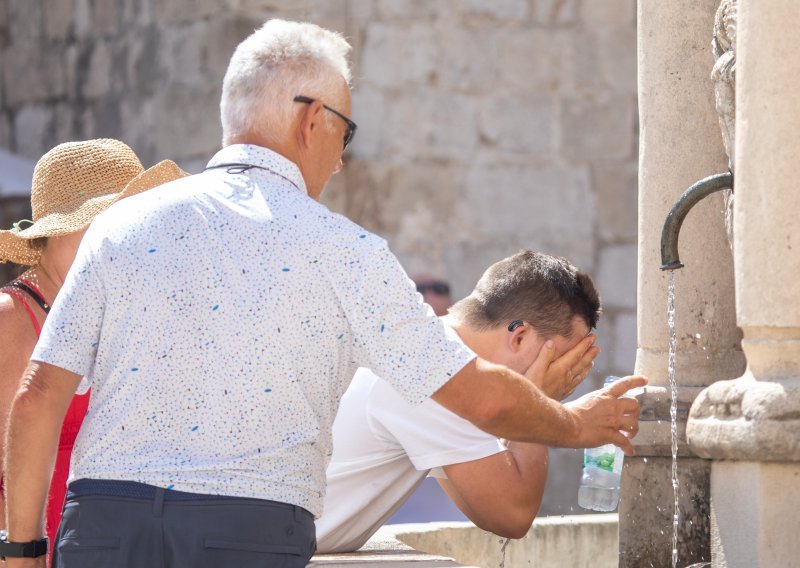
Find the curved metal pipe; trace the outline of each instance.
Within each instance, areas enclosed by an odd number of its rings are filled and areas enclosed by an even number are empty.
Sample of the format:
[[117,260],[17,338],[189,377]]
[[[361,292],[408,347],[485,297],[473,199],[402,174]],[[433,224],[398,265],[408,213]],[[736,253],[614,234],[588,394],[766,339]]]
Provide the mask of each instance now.
[[661,245],[662,270],[675,270],[685,266],[679,261],[678,246],[678,238],[683,221],[691,208],[704,198],[713,193],[721,190],[733,188],[733,176],[732,172],[727,172],[710,176],[697,182],[687,189],[678,199],[669,212],[662,230]]

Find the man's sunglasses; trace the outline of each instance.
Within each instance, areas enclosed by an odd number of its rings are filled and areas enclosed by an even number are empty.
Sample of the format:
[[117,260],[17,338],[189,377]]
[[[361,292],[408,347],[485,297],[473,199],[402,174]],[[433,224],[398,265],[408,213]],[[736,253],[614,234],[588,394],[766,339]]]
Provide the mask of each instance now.
[[[343,152],[354,138],[358,126],[348,117],[336,110],[328,106],[323,104],[323,108],[328,111],[331,112],[343,120],[347,124],[347,129],[344,135],[344,141]],[[293,101],[307,104],[313,103],[315,99],[301,95],[294,97]]]
[[416,285],[417,290],[420,294],[424,294],[429,291],[439,295],[450,295],[450,287],[447,283],[439,281],[427,283],[421,283]]

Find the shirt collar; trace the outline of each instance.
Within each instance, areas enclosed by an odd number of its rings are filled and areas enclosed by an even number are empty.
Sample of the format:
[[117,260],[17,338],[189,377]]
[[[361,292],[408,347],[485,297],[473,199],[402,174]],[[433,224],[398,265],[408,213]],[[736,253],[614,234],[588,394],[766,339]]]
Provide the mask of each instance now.
[[267,148],[250,144],[235,144],[223,148],[212,157],[206,168],[216,167],[226,164],[247,164],[262,168],[289,181],[301,191],[307,194],[307,189],[302,175],[297,165],[283,156]]

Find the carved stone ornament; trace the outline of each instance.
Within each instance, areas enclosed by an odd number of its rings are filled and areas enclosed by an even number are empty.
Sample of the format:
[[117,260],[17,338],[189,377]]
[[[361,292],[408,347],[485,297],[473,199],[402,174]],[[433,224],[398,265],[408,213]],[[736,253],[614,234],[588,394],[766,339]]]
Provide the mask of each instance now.
[[[712,49],[715,59],[715,63],[712,69],[711,76],[715,86],[715,103],[725,149],[729,159],[729,169],[734,173],[735,159],[735,87],[736,53],[737,9],[738,0],[722,0],[716,12],[712,43]],[[732,247],[733,239],[733,191],[725,191],[726,225],[729,242]]]

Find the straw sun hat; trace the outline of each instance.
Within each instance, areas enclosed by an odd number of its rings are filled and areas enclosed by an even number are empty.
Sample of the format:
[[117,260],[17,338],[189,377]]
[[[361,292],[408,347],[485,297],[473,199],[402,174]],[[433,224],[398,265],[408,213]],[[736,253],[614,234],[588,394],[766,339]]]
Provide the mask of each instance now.
[[[86,141],[65,143],[57,146],[44,155],[35,166],[31,191],[32,221],[20,221],[10,230],[0,230],[0,262],[12,262],[25,265],[35,265],[42,253],[32,239],[63,235],[79,231],[87,227],[96,216],[118,200],[188,175],[173,162],[166,159],[146,171],[132,149],[122,142],[111,139],[97,139]],[[26,227],[22,227],[22,223],[31,223]]]

